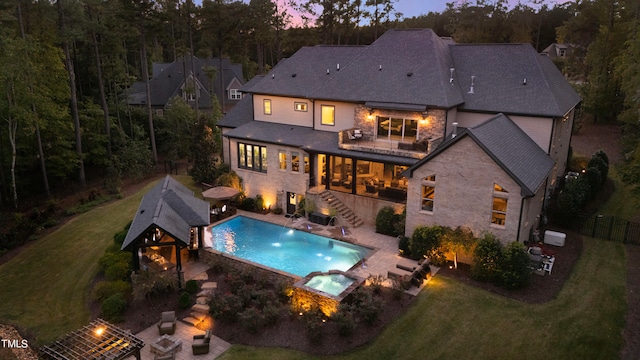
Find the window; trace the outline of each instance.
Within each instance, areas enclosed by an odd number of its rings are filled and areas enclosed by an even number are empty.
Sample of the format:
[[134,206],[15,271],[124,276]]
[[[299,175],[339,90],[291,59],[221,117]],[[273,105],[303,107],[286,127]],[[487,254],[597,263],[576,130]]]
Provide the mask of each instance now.
[[251,170],[259,172],[267,172],[267,148],[264,146],[255,145],[242,143],[238,143],[238,166],[239,168]]
[[417,136],[418,121],[413,119],[382,117],[377,117],[377,139],[383,139],[407,142],[412,142],[416,140]]
[[309,174],[310,172],[310,162],[309,157],[308,155],[304,155],[304,172],[305,174]]
[[232,100],[240,100],[242,97],[241,92],[237,89],[230,89],[229,92],[229,98]]
[[429,212],[433,212],[434,208],[435,180],[437,176],[431,175],[426,177],[422,181],[422,195],[421,210],[427,211]]
[[300,170],[300,161],[299,154],[296,152],[292,152],[291,156],[291,160],[292,166],[291,165],[292,171],[293,172],[299,172]]
[[307,112],[308,108],[308,107],[307,103],[299,102],[295,102],[294,105],[294,110],[296,111]]
[[263,102],[263,111],[265,115],[270,115],[272,114],[271,101],[270,99],[264,99]]
[[321,124],[324,125],[335,125],[335,106],[325,105],[321,105]]
[[506,216],[508,200],[508,191],[498,184],[494,184],[493,196],[492,205],[492,210],[491,223],[497,225],[501,226],[505,226],[506,220]]
[[287,156],[285,151],[279,151],[278,155],[279,159],[279,166],[280,170],[286,170],[287,168]]

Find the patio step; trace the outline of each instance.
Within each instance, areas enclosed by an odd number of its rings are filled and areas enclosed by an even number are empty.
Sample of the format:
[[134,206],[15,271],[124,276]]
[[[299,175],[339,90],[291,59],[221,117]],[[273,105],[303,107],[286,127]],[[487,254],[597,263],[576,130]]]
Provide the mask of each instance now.
[[206,296],[201,296],[196,299],[196,304],[205,305],[207,305],[210,300],[211,300],[210,297]]
[[204,314],[208,314],[210,310],[210,309],[209,305],[198,304],[194,304],[191,308],[193,312]]
[[325,190],[318,195],[324,201],[330,206],[334,208],[340,219],[348,223],[354,227],[358,227],[364,223],[350,208],[343,203],[328,190]]
[[215,282],[206,282],[201,285],[201,290],[212,290],[217,288],[217,283]]
[[183,322],[190,325],[195,326],[196,326],[196,324],[200,323],[200,320],[196,317],[189,316],[183,319],[182,318],[182,323]]

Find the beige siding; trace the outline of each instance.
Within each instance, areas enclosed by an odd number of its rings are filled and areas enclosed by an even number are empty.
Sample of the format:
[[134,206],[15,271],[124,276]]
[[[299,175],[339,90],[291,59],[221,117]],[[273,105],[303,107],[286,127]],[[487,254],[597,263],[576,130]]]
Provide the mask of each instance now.
[[[325,101],[316,100],[314,109],[315,117],[315,129],[325,131],[338,132],[347,129],[353,128],[355,124],[355,114],[356,104],[352,103],[348,103]],[[321,111],[322,105],[335,106],[335,125],[321,125]]]
[[[254,114],[255,120],[269,122],[309,127],[313,127],[313,102],[308,99],[271,96],[259,95],[255,94],[253,98]],[[264,114],[263,104],[265,99],[271,100],[271,115]],[[295,103],[307,103],[307,111],[295,111]]]
[[[504,243],[516,240],[518,229],[521,199],[520,188],[514,180],[507,174],[470,138],[465,137],[416,170],[409,180],[407,206],[406,235],[410,236],[416,227],[422,225],[430,226],[439,225],[452,227],[463,226],[470,228],[478,236],[486,232],[492,233]],[[491,224],[492,201],[494,183],[498,183],[509,192],[505,225],[501,226]],[[434,209],[432,213],[421,210],[421,182],[424,177],[436,174]]]

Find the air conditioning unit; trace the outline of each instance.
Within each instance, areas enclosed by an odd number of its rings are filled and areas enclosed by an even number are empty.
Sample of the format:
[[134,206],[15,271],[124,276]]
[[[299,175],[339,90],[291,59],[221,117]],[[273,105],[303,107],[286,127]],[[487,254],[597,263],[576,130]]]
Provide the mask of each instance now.
[[557,231],[546,230],[545,232],[544,239],[544,243],[547,244],[557,246],[564,246],[565,244],[566,235],[565,233],[555,232]]

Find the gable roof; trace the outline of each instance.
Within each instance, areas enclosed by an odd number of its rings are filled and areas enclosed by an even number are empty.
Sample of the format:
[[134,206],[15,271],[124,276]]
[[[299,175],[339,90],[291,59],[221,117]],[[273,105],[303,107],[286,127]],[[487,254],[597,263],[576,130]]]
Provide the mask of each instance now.
[[[464,104],[460,107],[465,110],[515,114],[530,114],[543,116],[562,117],[580,102],[580,98],[549,58],[539,55],[530,44],[459,44],[451,47],[451,54],[455,65],[456,81],[461,85]],[[473,94],[470,90],[473,75]]]
[[544,183],[554,164],[553,160],[521,129],[507,116],[503,114],[499,114],[475,127],[464,129],[455,137],[440,145],[437,149],[408,169],[406,173],[412,176],[415,170],[440,154],[449,147],[454,145],[463,138],[469,137],[474,141],[515,181],[520,185],[522,196],[533,196]]
[[188,245],[190,238],[190,228],[196,226],[205,226],[209,224],[209,203],[195,197],[191,191],[170,176],[166,177],[144,195],[121,248],[123,250],[129,250],[135,241],[153,226],[159,227],[176,239]]
[[[220,58],[201,59],[194,56],[181,57],[175,61],[166,63],[152,63],[152,77],[150,81],[151,95],[151,105],[157,107],[166,105],[171,98],[179,94],[180,87],[185,83],[185,78],[193,76],[202,90],[198,99],[200,108],[211,108],[211,100],[209,92],[212,86],[215,94],[219,99],[223,96],[227,97],[226,90],[232,82],[237,81],[241,84],[243,83],[242,70],[242,65],[233,63],[227,58],[222,58],[222,71],[220,71]],[[129,103],[135,105],[146,104],[146,91],[144,82],[137,82],[130,88]],[[205,70],[209,66],[217,69],[216,80],[212,82],[207,75]],[[224,83],[222,89],[219,78],[222,74]]]

